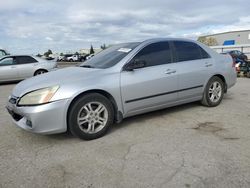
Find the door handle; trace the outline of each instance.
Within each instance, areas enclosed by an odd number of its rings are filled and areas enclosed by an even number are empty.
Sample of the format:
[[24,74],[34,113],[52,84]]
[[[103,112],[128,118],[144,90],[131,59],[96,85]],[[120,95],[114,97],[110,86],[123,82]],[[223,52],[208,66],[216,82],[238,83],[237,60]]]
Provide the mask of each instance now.
[[165,72],[165,74],[171,74],[176,73],[176,70],[167,69]]
[[214,64],[210,63],[207,63],[209,62],[205,63],[205,67],[210,67]]
[[16,66],[11,66],[11,68],[16,68]]

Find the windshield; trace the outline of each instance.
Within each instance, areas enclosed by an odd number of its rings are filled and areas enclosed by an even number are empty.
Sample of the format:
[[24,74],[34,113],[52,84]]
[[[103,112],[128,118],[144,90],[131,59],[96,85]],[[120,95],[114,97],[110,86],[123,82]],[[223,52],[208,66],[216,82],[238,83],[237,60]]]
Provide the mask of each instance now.
[[3,50],[0,49],[0,58],[7,55],[7,53]]
[[100,68],[102,69],[111,67],[115,65],[126,56],[135,48],[141,43],[127,43],[125,44],[121,44],[115,45],[106,49],[99,53],[94,56],[85,62],[80,65],[81,67],[92,68]]

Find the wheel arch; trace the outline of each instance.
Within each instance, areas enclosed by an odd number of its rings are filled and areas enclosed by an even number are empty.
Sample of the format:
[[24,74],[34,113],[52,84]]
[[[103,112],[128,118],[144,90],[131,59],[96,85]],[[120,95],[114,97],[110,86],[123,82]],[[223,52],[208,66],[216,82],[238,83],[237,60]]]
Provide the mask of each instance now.
[[111,103],[114,110],[114,119],[115,117],[114,121],[117,122],[121,122],[123,118],[123,117],[122,113],[118,110],[118,107],[116,102],[113,96],[108,92],[104,90],[98,89],[90,89],[92,90],[88,90],[80,93],[76,96],[73,99],[70,103],[67,110],[66,123],[67,121],[67,129],[68,127],[69,112],[73,104],[80,98],[87,94],[93,93],[97,93],[102,95],[108,99]]
[[210,77],[209,78],[205,83],[206,83],[203,88],[203,93],[205,91],[207,84],[211,78],[216,77],[220,78],[224,84],[224,92],[227,93],[227,82],[225,76],[221,75],[223,74],[218,73],[216,74],[215,74]]
[[44,68],[39,68],[34,72],[33,76],[35,76],[38,71],[42,70],[48,72],[48,70]]
[[216,74],[212,77],[216,77],[214,76],[218,77],[223,81],[224,85],[224,91],[226,94],[227,90],[227,83],[225,77],[221,74]]

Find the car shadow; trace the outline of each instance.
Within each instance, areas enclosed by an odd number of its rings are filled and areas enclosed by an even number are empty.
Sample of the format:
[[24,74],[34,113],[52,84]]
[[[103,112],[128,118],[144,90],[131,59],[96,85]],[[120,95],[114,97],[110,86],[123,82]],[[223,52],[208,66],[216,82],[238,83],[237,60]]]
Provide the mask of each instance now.
[[128,126],[136,122],[144,122],[150,119],[160,117],[165,115],[172,114],[182,111],[188,110],[188,109],[197,107],[201,107],[201,106],[200,102],[192,102],[194,103],[190,103],[176,106],[163,109],[146,113],[138,115],[137,115],[123,119],[123,120],[121,123],[117,124],[115,124],[109,132],[109,134],[114,132],[118,130]]
[[0,86],[3,85],[1,86],[10,85],[17,84],[22,81],[8,81],[6,82],[0,82]]
[[[108,135],[110,135],[119,130],[129,126],[136,122],[143,122],[153,118],[161,117],[161,116],[187,110],[191,108],[199,107],[202,105],[198,102],[192,102],[194,103],[185,104],[177,106],[167,108],[155,111],[126,118],[120,123],[116,124],[114,124],[107,134]],[[45,135],[45,137],[54,140],[59,140],[57,141],[64,140],[69,140],[78,139],[78,138],[71,134],[70,131],[66,131],[68,132],[50,135]]]
[[69,132],[71,131],[67,131],[63,133],[54,134],[50,135],[45,135],[43,136],[53,140],[69,140],[77,138],[78,137],[76,137]]

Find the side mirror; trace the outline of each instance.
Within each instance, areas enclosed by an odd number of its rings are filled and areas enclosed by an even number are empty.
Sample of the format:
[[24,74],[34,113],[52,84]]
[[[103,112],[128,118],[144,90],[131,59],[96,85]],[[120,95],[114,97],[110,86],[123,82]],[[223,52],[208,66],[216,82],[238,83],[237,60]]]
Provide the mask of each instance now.
[[146,66],[146,62],[144,60],[140,60],[136,59],[135,60],[127,64],[124,69],[126,71],[134,71],[132,70],[137,69],[142,68]]

